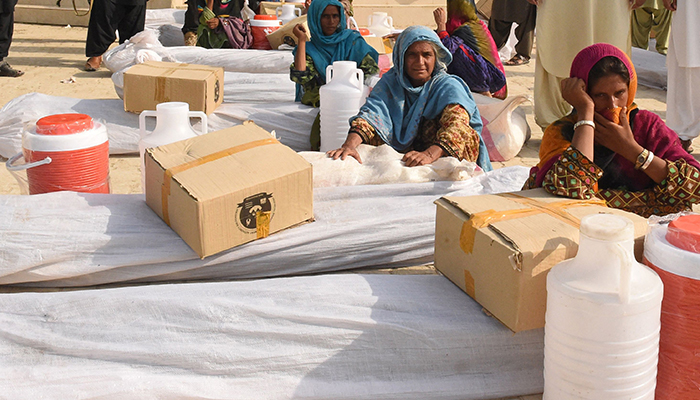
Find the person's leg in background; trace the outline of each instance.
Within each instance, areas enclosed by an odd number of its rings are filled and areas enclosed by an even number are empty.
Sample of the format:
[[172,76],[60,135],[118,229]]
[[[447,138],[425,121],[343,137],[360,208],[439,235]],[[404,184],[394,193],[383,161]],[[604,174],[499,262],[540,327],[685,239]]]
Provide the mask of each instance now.
[[498,20],[491,18],[489,21],[488,26],[489,32],[490,32],[496,46],[499,50],[505,45],[509,37],[511,30],[512,23]]
[[516,53],[518,55],[522,58],[529,60],[530,59],[534,43],[536,19],[536,12],[537,8],[533,6],[529,8],[528,13],[515,29],[515,35],[518,41],[515,47]]
[[12,41],[14,20],[14,8],[17,2],[16,0],[8,0],[1,3],[0,8],[0,76],[14,77],[18,77],[24,74],[24,72],[12,68],[4,59],[9,55],[9,49]]
[[561,81],[566,77],[558,77],[547,72],[542,65],[538,52],[536,56],[534,95],[534,110],[536,123],[541,127],[543,131],[552,123],[568,114],[572,108],[570,104],[565,101],[561,95]]
[[146,2],[142,4],[122,6],[118,6],[118,13],[120,17],[118,20],[119,44],[123,43],[136,34],[143,31],[145,26]]
[[199,15],[197,7],[197,0],[187,0],[187,11],[186,9],[184,24],[182,30],[184,37],[184,41],[186,46],[195,46],[197,42],[197,31],[199,23]]
[[102,62],[102,56],[116,39],[116,28],[115,15],[118,11],[117,0],[93,0],[92,10],[91,10],[86,41],[86,55],[88,59],[85,65],[85,71],[94,71],[98,69]]
[[632,11],[631,20],[631,38],[632,46],[646,50],[648,49],[650,33],[652,26],[653,17],[651,9],[646,7],[642,7]]
[[656,45],[657,52],[666,55],[668,51],[673,12],[663,8],[654,11],[654,16],[652,24],[652,28],[655,33]]

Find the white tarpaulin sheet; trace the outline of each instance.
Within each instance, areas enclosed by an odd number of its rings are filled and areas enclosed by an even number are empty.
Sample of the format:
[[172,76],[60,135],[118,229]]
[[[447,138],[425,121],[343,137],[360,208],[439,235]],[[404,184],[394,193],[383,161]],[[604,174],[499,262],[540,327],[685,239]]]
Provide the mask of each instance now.
[[336,271],[375,266],[394,267],[426,264],[433,261],[436,208],[432,202],[443,196],[464,196],[521,190],[529,169],[515,166],[496,170],[465,181],[318,188],[314,190],[314,222],[283,231],[202,260],[145,204],[142,195],[106,195],[65,192],[28,196],[0,195],[0,243],[4,243],[0,255],[0,285],[23,284],[30,286],[63,287],[132,282],[159,282],[196,279],[216,280],[267,277]]
[[[105,122],[109,138],[110,154],[138,153],[139,130],[138,115],[124,111],[122,100],[90,100],[46,95],[38,93],[30,93],[11,100],[0,111],[0,155],[8,159],[21,151],[21,138],[24,127],[44,116],[63,113],[83,113],[89,115],[94,119]],[[213,114],[209,116],[209,131],[224,129],[240,124],[247,120],[251,120],[268,131],[275,131],[279,141],[297,151],[310,150],[309,137],[312,123],[318,112],[318,109],[290,101],[288,102],[263,104],[257,103],[225,103],[219,106]],[[155,126],[153,119],[148,118],[147,130],[152,130]],[[194,126],[199,131],[198,125]]]
[[482,308],[443,276],[362,275],[342,274],[334,275],[270,279],[242,282],[179,284],[62,292],[0,294],[0,397],[11,399],[255,399],[490,399],[542,392],[543,386],[543,329],[514,333],[483,313]]

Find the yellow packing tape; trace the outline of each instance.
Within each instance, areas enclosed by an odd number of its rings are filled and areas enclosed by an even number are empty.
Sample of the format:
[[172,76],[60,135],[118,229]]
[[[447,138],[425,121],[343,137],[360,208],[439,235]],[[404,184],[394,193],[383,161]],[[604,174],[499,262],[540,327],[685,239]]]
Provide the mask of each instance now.
[[161,195],[163,219],[170,226],[168,207],[168,198],[170,194],[171,182],[176,174],[195,167],[244,151],[261,146],[280,143],[275,138],[269,138],[246,143],[204,156],[194,160],[168,169],[164,171],[164,178]]
[[498,196],[504,197],[521,204],[529,206],[530,208],[517,209],[502,211],[488,210],[473,214],[470,219],[463,224],[460,236],[460,246],[466,254],[471,254],[473,250],[476,231],[489,225],[496,222],[519,218],[544,213],[549,215],[576,228],[580,227],[580,220],[565,211],[565,208],[595,205],[600,205],[605,207],[606,203],[602,199],[580,200],[569,200],[557,202],[546,203],[512,193],[498,194]]

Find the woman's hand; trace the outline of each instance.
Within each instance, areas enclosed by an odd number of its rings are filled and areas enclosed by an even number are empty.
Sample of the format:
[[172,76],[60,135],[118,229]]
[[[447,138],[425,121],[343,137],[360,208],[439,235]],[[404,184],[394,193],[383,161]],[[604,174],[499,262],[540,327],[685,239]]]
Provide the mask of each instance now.
[[676,11],[677,9],[677,0],[663,0],[664,7],[669,10],[672,11]]
[[306,42],[307,40],[307,33],[306,29],[303,24],[297,24],[293,29],[293,34],[297,37],[298,41],[298,43]]
[[447,15],[447,13],[445,9],[441,7],[437,7],[433,12],[434,19],[437,25],[437,32],[446,31]]
[[362,163],[358,150],[357,152],[357,146],[363,142],[361,136],[353,132],[354,133],[349,133],[348,137],[343,144],[339,149],[329,151],[326,153],[329,158],[336,160],[339,158],[344,161],[348,156],[354,157],[361,165]]
[[562,98],[573,106],[577,111],[580,118],[591,120],[593,118],[593,114],[595,107],[595,105],[592,99],[587,93],[584,81],[578,78],[566,78],[561,83]]
[[441,147],[436,145],[432,145],[426,150],[421,152],[415,151],[410,151],[403,156],[402,160],[407,167],[411,167],[425,165],[430,164],[439,159],[443,155],[444,151]]
[[542,0],[527,0],[528,2],[529,3],[538,6],[536,5],[540,5],[542,2]]
[[637,157],[644,149],[635,141],[633,133],[630,127],[627,115],[627,108],[625,107],[620,114],[620,125],[609,120],[599,113],[595,112],[595,143],[603,146],[621,155],[625,158],[634,163]]
[[218,17],[214,17],[214,18],[207,20],[206,23],[209,28],[209,29],[213,30],[219,26],[219,21]]
[[631,10],[638,9],[636,8],[642,7],[646,0],[629,0]]

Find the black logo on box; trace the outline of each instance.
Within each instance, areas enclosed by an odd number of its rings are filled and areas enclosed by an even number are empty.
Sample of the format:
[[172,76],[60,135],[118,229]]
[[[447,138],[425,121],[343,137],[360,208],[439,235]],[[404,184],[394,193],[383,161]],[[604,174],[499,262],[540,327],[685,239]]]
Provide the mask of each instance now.
[[257,214],[263,212],[270,213],[270,221],[274,215],[275,208],[274,199],[271,193],[262,192],[245,198],[242,202],[237,205],[236,216],[237,225],[243,232],[252,233],[257,232]]
[[214,87],[214,103],[216,103],[219,101],[221,89],[220,88],[221,85],[219,80],[217,79],[216,79]]

